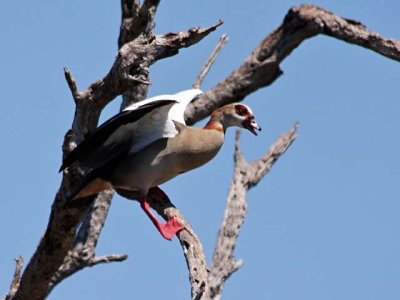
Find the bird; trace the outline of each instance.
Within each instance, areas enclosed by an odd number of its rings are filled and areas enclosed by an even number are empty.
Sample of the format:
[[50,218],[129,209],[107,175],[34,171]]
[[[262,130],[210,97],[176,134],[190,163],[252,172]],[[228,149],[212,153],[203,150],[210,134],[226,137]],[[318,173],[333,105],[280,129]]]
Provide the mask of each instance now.
[[171,95],[161,95],[138,102],[128,107],[101,125],[90,134],[65,157],[59,171],[67,171],[72,165],[77,164],[87,170],[81,183],[66,197],[69,201],[97,194],[102,191],[111,188],[139,192],[141,207],[165,239],[171,240],[183,227],[175,217],[171,217],[165,224],[160,223],[153,213],[147,201],[147,196],[156,196],[169,199],[166,193],[159,188],[160,184],[164,183],[181,174],[204,165],[216,155],[223,144],[226,128],[233,126],[245,128],[255,135],[262,129],[257,123],[250,107],[241,103],[234,103],[223,106],[213,111],[209,120],[203,128],[190,127],[185,124],[184,113],[188,104],[203,93],[200,89],[190,89]]

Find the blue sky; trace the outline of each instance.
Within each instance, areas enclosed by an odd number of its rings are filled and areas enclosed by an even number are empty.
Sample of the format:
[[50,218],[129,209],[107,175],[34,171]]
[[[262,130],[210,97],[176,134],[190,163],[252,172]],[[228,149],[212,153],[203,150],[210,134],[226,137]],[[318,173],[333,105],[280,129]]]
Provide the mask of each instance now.
[[[250,161],[259,158],[279,135],[297,121],[301,123],[297,140],[264,180],[248,194],[249,213],[239,238],[235,256],[244,260],[244,267],[230,278],[224,289],[224,299],[365,299],[400,299],[399,187],[400,163],[398,156],[400,149],[399,95],[400,65],[371,51],[322,36],[304,42],[282,65],[284,75],[271,86],[249,96],[244,102],[252,107],[263,130],[258,137],[244,132],[242,142],[245,157]],[[0,215],[2,246],[0,250],[0,295],[6,293],[14,270],[14,257],[22,255],[28,262],[47,224],[51,204],[61,178],[57,171],[61,162],[61,146],[64,134],[71,124],[74,107],[62,70],[65,65],[72,71],[81,89],[106,74],[115,57],[120,18],[119,1],[47,1],[9,1],[1,4],[0,15],[2,109],[0,120],[2,147],[0,159],[2,197]],[[49,299],[159,299],[168,293],[168,299],[188,299],[190,291],[185,262],[178,241],[167,242],[161,238],[137,204],[116,197],[97,249],[97,254],[127,253],[130,258],[126,262],[98,266],[85,270],[66,280],[54,290]],[[302,3],[298,1],[170,1],[160,3],[156,21],[156,33],[185,30],[193,26],[207,26],[222,18],[226,23],[201,43],[183,51],[177,56],[159,62],[151,68],[152,86],[148,95],[171,93],[190,87],[203,63],[223,33],[227,33],[230,39],[204,83],[203,89],[207,90],[229,74],[267,34],[279,25],[289,7]],[[182,176],[162,186],[172,200],[183,212],[201,238],[209,262],[222,216],[233,167],[232,160],[234,131],[230,130],[220,154],[205,167]],[[400,39],[399,1],[350,1],[313,1],[341,16],[362,21],[368,28],[385,36]],[[104,110],[103,120],[118,112],[119,99]]]

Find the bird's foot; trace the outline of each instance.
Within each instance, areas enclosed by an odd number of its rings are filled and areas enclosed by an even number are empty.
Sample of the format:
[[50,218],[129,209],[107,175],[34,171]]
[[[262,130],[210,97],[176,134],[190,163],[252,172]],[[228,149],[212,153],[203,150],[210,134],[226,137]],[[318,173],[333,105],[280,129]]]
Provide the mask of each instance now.
[[151,208],[149,204],[144,197],[141,202],[141,206],[142,208],[153,223],[157,229],[164,238],[168,240],[172,240],[172,239],[176,233],[183,229],[183,225],[174,217],[172,217],[164,224],[160,223],[153,213],[152,214]]
[[159,222],[159,226],[160,227],[156,226],[160,233],[164,238],[168,240],[172,240],[172,239],[176,233],[183,229],[183,225],[174,217],[171,217],[167,222],[166,224],[160,224]]

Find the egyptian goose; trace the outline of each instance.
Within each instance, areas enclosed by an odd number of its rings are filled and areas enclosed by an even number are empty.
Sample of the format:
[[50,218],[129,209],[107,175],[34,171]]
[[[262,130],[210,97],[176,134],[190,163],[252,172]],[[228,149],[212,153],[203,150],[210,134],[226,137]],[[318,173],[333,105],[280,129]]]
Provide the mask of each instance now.
[[237,103],[226,105],[214,111],[208,123],[202,128],[195,128],[186,126],[184,120],[184,112],[187,104],[202,93],[199,89],[192,89],[173,95],[166,95],[154,97],[134,104],[110,119],[99,127],[67,156],[60,168],[61,172],[76,162],[88,170],[81,185],[68,196],[69,200],[80,198],[96,194],[111,187],[139,192],[141,196],[141,206],[164,238],[170,240],[178,231],[182,229],[182,225],[174,218],[170,218],[166,224],[161,224],[154,215],[145,198],[149,195],[168,196],[157,186],[180,174],[199,167],[211,160],[218,152],[224,141],[224,134],[227,128],[231,126],[244,127],[257,136],[256,130],[262,130],[254,119],[254,115],[249,107],[243,104]]

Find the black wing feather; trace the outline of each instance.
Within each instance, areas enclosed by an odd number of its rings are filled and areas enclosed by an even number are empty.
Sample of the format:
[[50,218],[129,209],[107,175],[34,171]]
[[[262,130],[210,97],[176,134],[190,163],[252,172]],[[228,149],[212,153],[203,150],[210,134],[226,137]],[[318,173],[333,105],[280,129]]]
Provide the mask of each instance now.
[[97,128],[72,151],[69,154],[64,160],[59,170],[59,173],[78,160],[84,160],[100,145],[106,141],[111,134],[117,130],[120,126],[137,121],[146,114],[157,108],[170,104],[178,101],[172,100],[156,100],[156,101],[148,103],[134,110],[129,110],[123,111],[108,120]]

